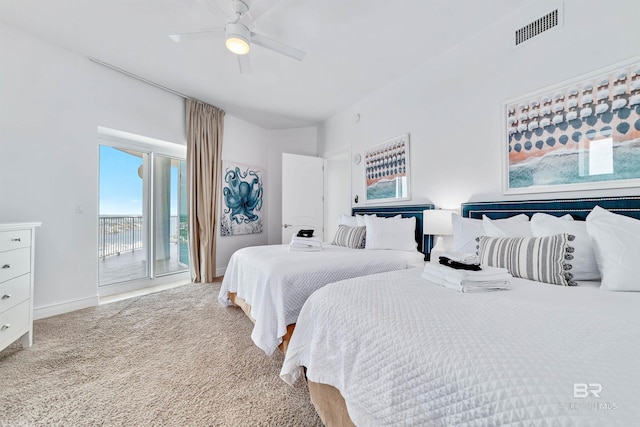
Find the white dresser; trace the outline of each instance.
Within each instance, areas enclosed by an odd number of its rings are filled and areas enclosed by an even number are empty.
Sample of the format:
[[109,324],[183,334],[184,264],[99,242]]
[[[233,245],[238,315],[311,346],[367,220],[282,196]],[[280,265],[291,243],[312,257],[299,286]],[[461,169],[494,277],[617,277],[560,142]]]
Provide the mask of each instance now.
[[30,347],[32,343],[33,315],[34,252],[35,228],[41,225],[41,223],[0,223],[0,352],[19,338],[23,347]]

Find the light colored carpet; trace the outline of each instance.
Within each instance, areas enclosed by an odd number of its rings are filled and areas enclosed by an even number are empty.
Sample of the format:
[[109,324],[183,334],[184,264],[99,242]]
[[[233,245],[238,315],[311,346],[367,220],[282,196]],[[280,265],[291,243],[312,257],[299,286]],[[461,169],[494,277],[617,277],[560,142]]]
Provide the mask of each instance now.
[[0,353],[0,426],[318,426],[322,425],[310,402],[306,385],[302,381],[292,388],[278,377],[283,358],[280,352],[269,358],[251,342],[250,335],[253,324],[239,309],[221,307],[217,301],[219,284],[191,284],[160,292],[36,321],[33,346],[26,350],[14,344]]

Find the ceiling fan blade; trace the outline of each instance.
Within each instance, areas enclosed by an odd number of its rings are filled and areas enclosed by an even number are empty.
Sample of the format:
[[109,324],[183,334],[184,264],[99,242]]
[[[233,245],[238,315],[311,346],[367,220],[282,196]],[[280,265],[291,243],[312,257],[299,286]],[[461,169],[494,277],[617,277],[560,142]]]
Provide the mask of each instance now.
[[283,1],[281,0],[271,0],[267,1],[261,0],[242,0],[249,6],[249,10],[246,14],[252,23],[254,23],[273,9],[280,3]]
[[204,6],[212,13],[218,15],[216,14],[221,14],[227,18],[230,21],[234,19],[234,17],[228,14],[221,6],[217,4],[215,0],[196,0],[198,3]]
[[199,31],[181,33],[177,33],[168,35],[173,41],[177,43],[187,41],[203,39],[211,37],[216,35],[216,33],[224,32],[223,28],[215,29]]
[[240,73],[244,75],[252,74],[252,69],[251,62],[250,58],[248,54],[244,54],[246,55],[236,55],[238,63]]
[[305,58],[306,54],[305,52],[300,50],[284,44],[280,42],[270,38],[253,32],[251,32],[251,43],[255,44],[274,51],[290,57],[299,61],[301,61]]

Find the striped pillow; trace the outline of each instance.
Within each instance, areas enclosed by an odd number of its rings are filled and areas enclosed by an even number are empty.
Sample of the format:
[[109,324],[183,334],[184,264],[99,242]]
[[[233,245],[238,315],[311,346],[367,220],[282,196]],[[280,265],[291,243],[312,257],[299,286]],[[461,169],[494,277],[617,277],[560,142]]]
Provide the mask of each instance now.
[[573,276],[569,271],[572,267],[569,262],[573,257],[573,248],[567,244],[575,238],[567,233],[542,237],[510,237],[498,238],[482,236],[478,238],[478,254],[481,265],[485,265],[506,268],[513,276],[535,281],[565,286],[572,286],[577,284],[572,280]]
[[353,227],[345,225],[340,225],[332,243],[334,245],[346,247],[354,249],[362,249],[365,247],[366,231],[366,227]]

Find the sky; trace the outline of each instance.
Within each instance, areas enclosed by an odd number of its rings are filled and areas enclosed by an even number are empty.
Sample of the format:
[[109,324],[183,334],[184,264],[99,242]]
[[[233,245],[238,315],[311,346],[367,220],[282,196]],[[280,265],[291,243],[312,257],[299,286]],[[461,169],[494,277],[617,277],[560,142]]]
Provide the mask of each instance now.
[[[100,145],[100,215],[122,215],[141,216],[143,211],[143,181],[138,174],[138,169],[142,164],[142,158],[121,151],[112,147]],[[175,194],[171,194],[171,215],[177,215],[177,168],[173,167],[171,177],[171,189]]]

